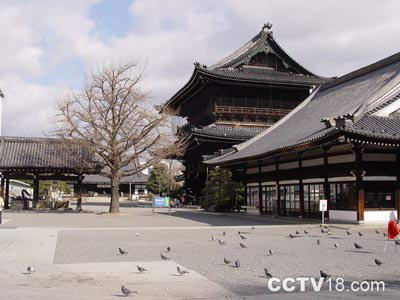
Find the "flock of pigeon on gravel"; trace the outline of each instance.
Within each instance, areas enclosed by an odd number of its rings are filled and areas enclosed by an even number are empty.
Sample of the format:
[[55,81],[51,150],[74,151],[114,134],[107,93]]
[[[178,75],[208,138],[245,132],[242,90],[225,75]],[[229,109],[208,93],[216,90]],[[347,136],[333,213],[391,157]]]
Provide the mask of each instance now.
[[[333,234],[329,229],[329,225],[320,225],[321,229],[320,230],[322,234],[329,236]],[[296,230],[294,234],[289,232],[289,238],[293,239],[301,236],[301,231]],[[327,273],[320,269],[320,275],[324,280],[334,276]],[[210,237],[212,241],[218,240],[219,245],[226,245],[226,241],[221,239],[217,239],[213,236]],[[273,277],[272,273],[266,268],[264,268],[265,277],[268,279]],[[233,266],[240,269],[240,261],[241,260],[237,259],[233,261]],[[354,242],[354,247],[356,250],[360,250],[364,248],[361,244]],[[382,266],[383,262],[376,258],[374,258],[374,263],[378,266]],[[239,237],[243,240],[247,239],[243,232],[239,231],[238,233]],[[224,257],[224,263],[227,265],[231,265],[232,261],[229,259]],[[382,234],[385,238],[388,235],[384,232],[382,233],[376,229],[375,232],[378,236]],[[244,249],[248,248],[244,242],[239,242],[239,246]],[[267,255],[272,256],[274,253],[274,249],[268,249]],[[346,230],[346,235],[350,237],[353,233],[350,230]],[[316,241],[317,246],[321,245],[321,239],[319,237]],[[303,232],[305,236],[309,235],[310,233],[306,228]],[[335,248],[339,248],[339,244],[334,242],[333,247]],[[400,240],[395,240],[395,245],[400,245]],[[361,237],[365,234],[360,232],[357,232],[358,236]],[[226,231],[222,231],[222,236],[226,236]],[[253,225],[251,229],[255,229]]]
[[[132,294],[136,294],[139,292],[132,290],[131,290],[123,285],[121,286],[121,290],[124,296],[128,296]],[[190,272],[188,271],[183,269],[178,266],[177,267],[177,272],[178,272],[180,276],[182,276]],[[137,269],[139,272],[140,273],[148,272],[148,270],[141,266],[137,265]],[[121,248],[118,248],[119,252],[121,255],[125,255],[129,253],[128,252]],[[160,256],[162,260],[169,260],[169,258],[165,255],[162,253],[160,253]],[[171,247],[169,245],[166,249],[167,254],[168,253],[171,251]]]
[[[223,261],[226,265],[230,265],[237,269],[241,267],[241,263],[239,259],[232,260],[224,257]],[[238,231],[238,235],[243,242],[239,242],[239,246],[243,249],[248,248],[244,241],[248,238],[244,234],[244,232]],[[122,285],[121,288],[122,293],[124,296],[128,296],[132,294],[137,294],[138,292],[130,289]],[[329,225],[322,225],[320,230],[322,234],[332,235],[329,229]],[[222,239],[211,236],[211,241],[218,241],[220,246],[226,245],[226,241]],[[320,269],[320,275],[324,280],[334,276],[327,273]],[[182,276],[190,272],[177,266],[177,271],[181,277]],[[293,239],[300,236],[302,233],[297,230],[294,234],[289,232],[289,238]],[[272,273],[266,268],[264,268],[265,277],[269,279],[273,277]],[[137,265],[137,269],[139,273],[149,272],[147,269],[141,266]],[[35,271],[32,265],[27,266],[27,274],[33,274]],[[364,248],[361,244],[354,242],[354,248],[357,250],[361,250]],[[125,255],[129,253],[123,249],[119,247],[118,250],[120,255]],[[383,262],[376,258],[374,258],[374,262],[377,266],[381,266]],[[167,256],[160,252],[160,258],[163,260],[170,260]],[[274,250],[269,248],[266,254],[270,256],[274,255]],[[382,233],[375,229],[375,233],[378,235],[382,234],[385,238],[387,235],[386,233]],[[164,252],[170,253],[172,247],[168,246]],[[306,229],[302,231],[306,236],[311,233]],[[319,238],[316,241],[317,246],[321,245],[321,241]],[[346,232],[347,236],[351,236],[353,233],[348,230]],[[400,240],[395,240],[395,245],[400,245]],[[364,234],[360,232],[356,232],[361,238]],[[339,244],[335,243],[333,248],[339,248]],[[226,236],[226,232],[222,231],[222,236]],[[253,231],[255,228],[253,225],[252,227]]]

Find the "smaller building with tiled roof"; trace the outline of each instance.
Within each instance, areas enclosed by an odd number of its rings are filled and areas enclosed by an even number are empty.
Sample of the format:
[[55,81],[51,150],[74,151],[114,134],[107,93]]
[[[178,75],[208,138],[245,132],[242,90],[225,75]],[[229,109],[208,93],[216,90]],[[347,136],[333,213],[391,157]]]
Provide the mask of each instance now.
[[233,169],[236,177],[244,180],[247,186],[248,204],[258,207],[262,213],[272,213],[282,215],[295,215],[303,217],[319,216],[319,200],[327,199],[330,218],[353,222],[386,222],[391,218],[399,218],[400,208],[400,52],[387,58],[330,81],[315,89],[313,93],[292,111],[278,122],[248,141],[235,145],[228,151],[207,157],[205,163],[209,165],[216,165]]

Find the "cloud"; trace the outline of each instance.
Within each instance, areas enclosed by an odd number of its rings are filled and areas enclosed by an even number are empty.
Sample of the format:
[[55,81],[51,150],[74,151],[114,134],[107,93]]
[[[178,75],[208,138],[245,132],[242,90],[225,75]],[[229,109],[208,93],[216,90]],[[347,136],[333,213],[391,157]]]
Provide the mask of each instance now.
[[371,1],[351,0],[344,3],[331,1],[243,0],[192,0],[118,0],[118,10],[125,4],[127,14],[123,15],[124,20],[130,17],[131,21],[123,31],[112,33],[113,28],[103,28],[107,24],[103,15],[108,9],[92,10],[97,5],[107,5],[113,18],[119,14],[107,0],[85,0],[65,1],[35,0],[21,1],[3,0],[0,9],[0,28],[7,28],[0,31],[0,87],[6,95],[3,113],[3,135],[42,135],[52,124],[47,122],[56,101],[69,89],[79,89],[84,78],[83,71],[91,69],[98,65],[114,62],[138,61],[146,67],[145,88],[153,91],[152,102],[164,102],[186,83],[193,70],[193,62],[197,61],[209,65],[222,58],[252,38],[261,28],[262,24],[268,21],[273,22],[274,37],[290,55],[306,67],[317,74],[331,76],[340,75],[399,51],[396,37],[400,35],[400,22],[396,16],[400,5],[399,1]]

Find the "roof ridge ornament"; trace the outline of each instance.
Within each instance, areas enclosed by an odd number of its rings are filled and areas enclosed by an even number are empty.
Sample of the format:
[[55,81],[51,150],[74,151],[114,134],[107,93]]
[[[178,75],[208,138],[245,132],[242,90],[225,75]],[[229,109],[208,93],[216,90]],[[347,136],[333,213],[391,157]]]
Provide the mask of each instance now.
[[272,37],[273,31],[271,30],[273,26],[272,23],[268,22],[267,23],[263,23],[265,24],[263,25],[261,31],[264,35],[265,32],[267,35],[271,35]]

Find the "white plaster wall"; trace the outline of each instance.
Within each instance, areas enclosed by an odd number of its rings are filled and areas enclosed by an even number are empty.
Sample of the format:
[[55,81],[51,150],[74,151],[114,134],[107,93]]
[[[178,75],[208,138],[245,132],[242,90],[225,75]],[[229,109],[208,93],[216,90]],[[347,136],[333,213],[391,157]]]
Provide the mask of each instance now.
[[395,162],[396,160],[396,156],[395,154],[383,153],[363,153],[362,159],[364,160],[362,161],[391,161]]
[[264,172],[274,171],[276,170],[276,166],[274,165],[270,165],[268,166],[263,166],[261,167],[261,171]]
[[328,157],[328,164],[342,163],[349,162],[353,162],[354,160],[354,155],[352,154],[344,154],[346,155],[334,156]]
[[370,211],[366,210],[365,212],[364,210],[364,222],[367,223],[385,223],[390,222],[388,221],[392,219],[395,220],[397,219],[397,211],[393,210],[377,211]]
[[258,167],[254,167],[256,168],[248,168],[246,171],[247,174],[251,174],[258,173]]
[[303,167],[307,167],[314,166],[323,165],[324,161],[324,159],[322,158],[315,158],[317,159],[304,160],[302,161],[302,165]]
[[357,222],[357,213],[356,211],[338,210],[329,210],[329,220],[350,221],[348,222]]
[[294,162],[283,163],[279,164],[279,170],[283,170],[297,168],[299,167],[298,161],[294,161]]

